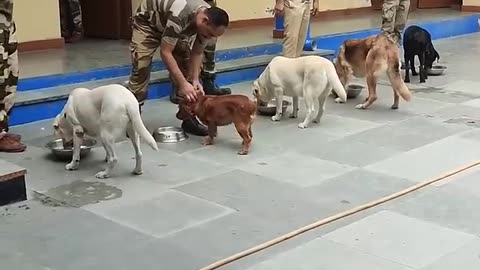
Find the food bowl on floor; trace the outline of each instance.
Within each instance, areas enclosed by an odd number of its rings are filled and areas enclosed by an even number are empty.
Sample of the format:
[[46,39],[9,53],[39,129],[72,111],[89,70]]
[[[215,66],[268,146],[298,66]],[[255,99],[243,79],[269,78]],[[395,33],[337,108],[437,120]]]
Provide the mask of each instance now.
[[[362,91],[365,87],[362,85],[351,84],[346,88],[347,98],[348,99],[352,99],[357,97]],[[335,98],[339,97],[338,96],[334,90],[332,90],[331,95]]]
[[[277,109],[276,106],[276,102],[275,100],[271,100],[271,101],[265,104],[260,104],[262,105],[257,106],[257,110],[259,114],[268,116],[272,116],[276,114]],[[282,101],[282,113],[285,113],[286,110],[289,105],[291,105],[292,104],[288,101],[284,101],[286,100]]]
[[427,74],[430,75],[435,76],[442,75],[447,68],[446,66],[440,65],[433,65],[431,69],[427,69]]
[[[45,147],[51,151],[52,155],[61,160],[67,160],[72,158],[73,150],[73,146],[65,147],[64,147],[62,139],[56,139],[47,143]],[[89,138],[84,138],[80,150],[80,157],[84,157],[88,155],[93,147],[97,143],[95,139]]]
[[346,90],[347,92],[347,99],[351,99],[355,98],[362,92],[365,87],[362,85],[360,85],[352,84],[348,86]]
[[156,130],[152,134],[156,142],[163,143],[174,143],[183,141],[187,139],[188,137],[186,133],[184,132],[182,128],[176,127],[170,126],[172,127],[161,127]]

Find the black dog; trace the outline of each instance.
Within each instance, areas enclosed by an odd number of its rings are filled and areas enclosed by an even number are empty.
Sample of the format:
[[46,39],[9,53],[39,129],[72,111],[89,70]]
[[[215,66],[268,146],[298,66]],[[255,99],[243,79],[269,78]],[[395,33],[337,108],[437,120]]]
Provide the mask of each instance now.
[[403,40],[404,53],[405,67],[405,82],[410,83],[409,68],[411,67],[413,77],[417,75],[417,72],[415,70],[414,60],[415,56],[418,56],[420,63],[420,83],[424,83],[427,78],[427,70],[432,68],[433,62],[441,58],[438,53],[435,49],[432,43],[430,33],[426,30],[418,26],[410,26],[405,30]]

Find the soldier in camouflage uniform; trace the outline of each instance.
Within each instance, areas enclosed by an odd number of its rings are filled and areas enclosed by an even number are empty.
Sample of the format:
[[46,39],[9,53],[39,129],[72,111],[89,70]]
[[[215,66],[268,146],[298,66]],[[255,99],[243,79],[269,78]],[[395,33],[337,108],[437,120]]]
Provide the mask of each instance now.
[[21,138],[20,135],[9,133],[8,118],[15,101],[16,90],[17,86],[19,73],[18,64],[18,58],[16,34],[16,27],[13,18],[13,0],[2,0],[0,3],[0,53],[1,57],[0,76],[0,152],[25,152],[26,146],[20,142]]
[[[216,77],[215,62],[216,39],[211,39],[207,45],[204,50],[203,65],[201,76],[203,87],[206,94],[213,95],[222,95],[231,94],[231,89],[227,88],[219,87],[215,82]],[[171,102],[177,104],[178,102],[176,95],[178,88],[175,83],[172,82],[172,91],[170,97]],[[180,58],[188,58],[189,51],[177,50],[176,55]],[[213,7],[216,7],[216,0],[206,0],[204,1]]]
[[[196,89],[204,90],[200,83],[201,61],[204,50],[210,40],[222,35],[228,26],[229,22],[228,14],[222,9],[210,6],[202,0],[142,0],[133,18],[133,29],[131,45],[132,71],[129,81],[128,87],[135,95],[141,107],[147,96],[147,90],[149,82],[153,55],[158,48],[163,61],[166,65],[179,96],[183,96],[188,100],[196,99]],[[183,106],[179,106],[178,119],[183,120],[182,127],[188,133],[201,136],[207,136],[207,128],[194,117],[190,117],[187,112],[182,111]]]
[[382,11],[382,22],[381,33],[391,39],[395,43],[400,46],[403,31],[407,22],[410,5],[410,0],[384,0]]
[[61,31],[62,37],[65,37],[65,42],[70,43],[75,42],[81,39],[83,35],[83,30],[81,9],[80,0],[60,0],[60,11]]

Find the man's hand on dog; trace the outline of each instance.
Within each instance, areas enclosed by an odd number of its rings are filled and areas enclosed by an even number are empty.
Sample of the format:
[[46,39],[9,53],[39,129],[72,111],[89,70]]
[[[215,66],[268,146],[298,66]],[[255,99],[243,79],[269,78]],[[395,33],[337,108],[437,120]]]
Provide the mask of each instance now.
[[200,83],[201,82],[195,81],[193,83],[185,82],[180,89],[181,93],[179,94],[182,96],[186,99],[187,102],[194,102],[197,100],[197,96],[199,93],[199,86],[200,84],[200,89],[203,93],[203,88]]

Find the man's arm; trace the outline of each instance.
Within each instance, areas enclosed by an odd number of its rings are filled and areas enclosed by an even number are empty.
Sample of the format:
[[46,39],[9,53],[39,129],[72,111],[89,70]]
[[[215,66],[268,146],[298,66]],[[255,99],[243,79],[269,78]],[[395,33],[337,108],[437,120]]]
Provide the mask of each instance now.
[[182,73],[176,61],[173,56],[173,51],[175,47],[175,45],[173,45],[167,42],[163,42],[163,40],[162,40],[160,48],[160,54],[163,61],[169,72],[172,76],[175,81],[180,85],[184,84],[188,82],[185,77]]
[[207,43],[207,42],[211,42],[211,40],[207,41],[204,40],[197,36],[193,45],[190,57],[189,73],[191,76],[192,80],[199,80],[199,78],[203,61],[204,50]]

